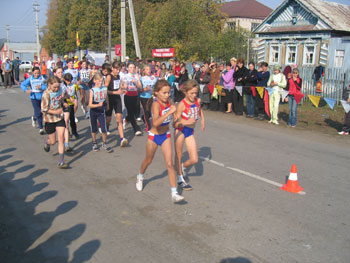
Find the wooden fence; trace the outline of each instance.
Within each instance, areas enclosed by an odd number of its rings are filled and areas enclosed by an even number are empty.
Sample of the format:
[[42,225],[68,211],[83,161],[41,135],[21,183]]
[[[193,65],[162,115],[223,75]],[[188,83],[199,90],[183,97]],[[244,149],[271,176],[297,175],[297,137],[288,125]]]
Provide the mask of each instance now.
[[307,95],[314,95],[323,97],[328,98],[336,99],[337,103],[342,99],[342,92],[344,87],[350,84],[350,70],[345,70],[341,68],[325,68],[323,77],[321,77],[322,85],[322,93],[316,93],[316,82],[313,75],[314,67],[299,67],[300,76],[303,80],[303,84],[302,91],[305,95],[303,100],[307,99]]

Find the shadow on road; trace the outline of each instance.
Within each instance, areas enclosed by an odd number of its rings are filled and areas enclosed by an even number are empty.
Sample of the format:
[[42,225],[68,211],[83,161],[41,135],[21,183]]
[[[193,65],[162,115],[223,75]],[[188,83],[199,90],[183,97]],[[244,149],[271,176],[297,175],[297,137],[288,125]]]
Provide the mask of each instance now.
[[343,126],[344,126],[343,123],[341,123],[337,121],[332,120],[328,118],[326,120],[325,118],[325,123],[326,123],[331,127],[337,130],[337,131],[341,131]]
[[24,122],[25,121],[30,120],[30,117],[21,117],[23,118],[18,118],[17,120],[10,122],[6,124],[0,125],[0,133],[6,132],[3,130],[9,126],[20,123],[20,122]]
[[252,261],[246,258],[242,257],[238,257],[234,258],[226,258],[221,260],[220,263],[253,263]]
[[[16,148],[8,148],[0,152],[0,207],[1,211],[0,224],[0,256],[1,262],[11,263],[20,262],[28,263],[49,262],[72,263],[85,262],[91,259],[101,245],[100,240],[92,240],[81,245],[73,254],[73,259],[69,261],[69,245],[74,241],[80,238],[86,230],[86,224],[82,223],[75,224],[69,228],[53,233],[50,229],[54,220],[59,216],[66,214],[73,210],[79,204],[75,200],[64,202],[56,207],[51,211],[37,212],[38,205],[56,197],[58,192],[53,190],[47,191],[42,191],[50,184],[46,182],[40,183],[35,183],[35,178],[47,173],[49,169],[34,169],[36,165],[28,165],[18,166],[24,161],[20,160],[4,164],[4,161],[9,161],[14,156],[6,154],[16,150]],[[30,173],[24,177],[23,173]],[[14,171],[8,171],[13,169],[17,167]]]

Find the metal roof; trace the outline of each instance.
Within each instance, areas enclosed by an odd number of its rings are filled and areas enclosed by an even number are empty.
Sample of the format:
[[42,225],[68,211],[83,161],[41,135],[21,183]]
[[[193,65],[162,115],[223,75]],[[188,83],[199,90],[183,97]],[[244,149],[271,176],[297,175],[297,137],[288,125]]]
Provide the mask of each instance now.
[[[320,0],[285,0],[253,31],[256,33],[263,33],[281,31],[275,28],[269,26],[279,13],[291,6],[294,2],[298,4],[302,7],[313,16],[318,18],[318,22],[314,26],[304,27],[303,29],[297,28],[299,26],[293,26],[292,24],[286,28],[285,27],[286,31],[320,31],[324,30],[339,31],[343,31],[350,32],[350,6],[345,5],[333,2],[327,2]],[[286,16],[291,16],[291,12],[287,10]]]
[[[37,51],[37,47],[36,43],[18,43],[10,42],[9,45],[9,49],[15,52],[22,53],[29,53],[33,52],[33,53]],[[3,44],[6,45],[6,43]]]
[[227,15],[230,18],[245,18],[260,19],[262,20],[266,18],[273,10],[259,2],[255,0],[237,0],[233,1],[224,3],[220,9],[220,11]]

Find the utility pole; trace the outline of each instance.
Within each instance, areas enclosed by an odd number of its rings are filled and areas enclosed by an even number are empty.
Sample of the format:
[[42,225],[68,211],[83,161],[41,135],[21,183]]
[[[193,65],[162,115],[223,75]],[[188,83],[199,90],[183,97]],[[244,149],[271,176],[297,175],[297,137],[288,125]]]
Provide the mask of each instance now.
[[35,14],[36,22],[35,21],[36,25],[36,37],[37,47],[37,51],[38,61],[40,61],[40,50],[39,33],[39,25],[38,14],[39,10],[38,9],[39,4],[36,1],[33,5]]
[[108,0],[109,5],[108,16],[108,55],[111,60],[111,15],[112,5],[111,0]]
[[6,25],[6,31],[7,41],[6,39],[7,43],[6,45],[7,47],[7,57],[9,57],[9,25]]
[[126,23],[125,16],[126,0],[121,0],[121,62],[125,62],[126,50],[126,32],[125,21]]
[[137,28],[136,23],[134,12],[133,4],[132,0],[128,0],[129,4],[129,8],[131,21],[133,34],[135,47],[136,52],[136,56],[141,59],[141,53],[139,44]]

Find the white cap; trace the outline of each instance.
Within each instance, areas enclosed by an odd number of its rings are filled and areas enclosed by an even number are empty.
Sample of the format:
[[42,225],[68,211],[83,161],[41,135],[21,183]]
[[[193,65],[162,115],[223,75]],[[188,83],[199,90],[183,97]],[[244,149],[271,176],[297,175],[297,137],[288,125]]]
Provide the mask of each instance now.
[[129,57],[127,56],[126,55],[125,59],[129,60]]

